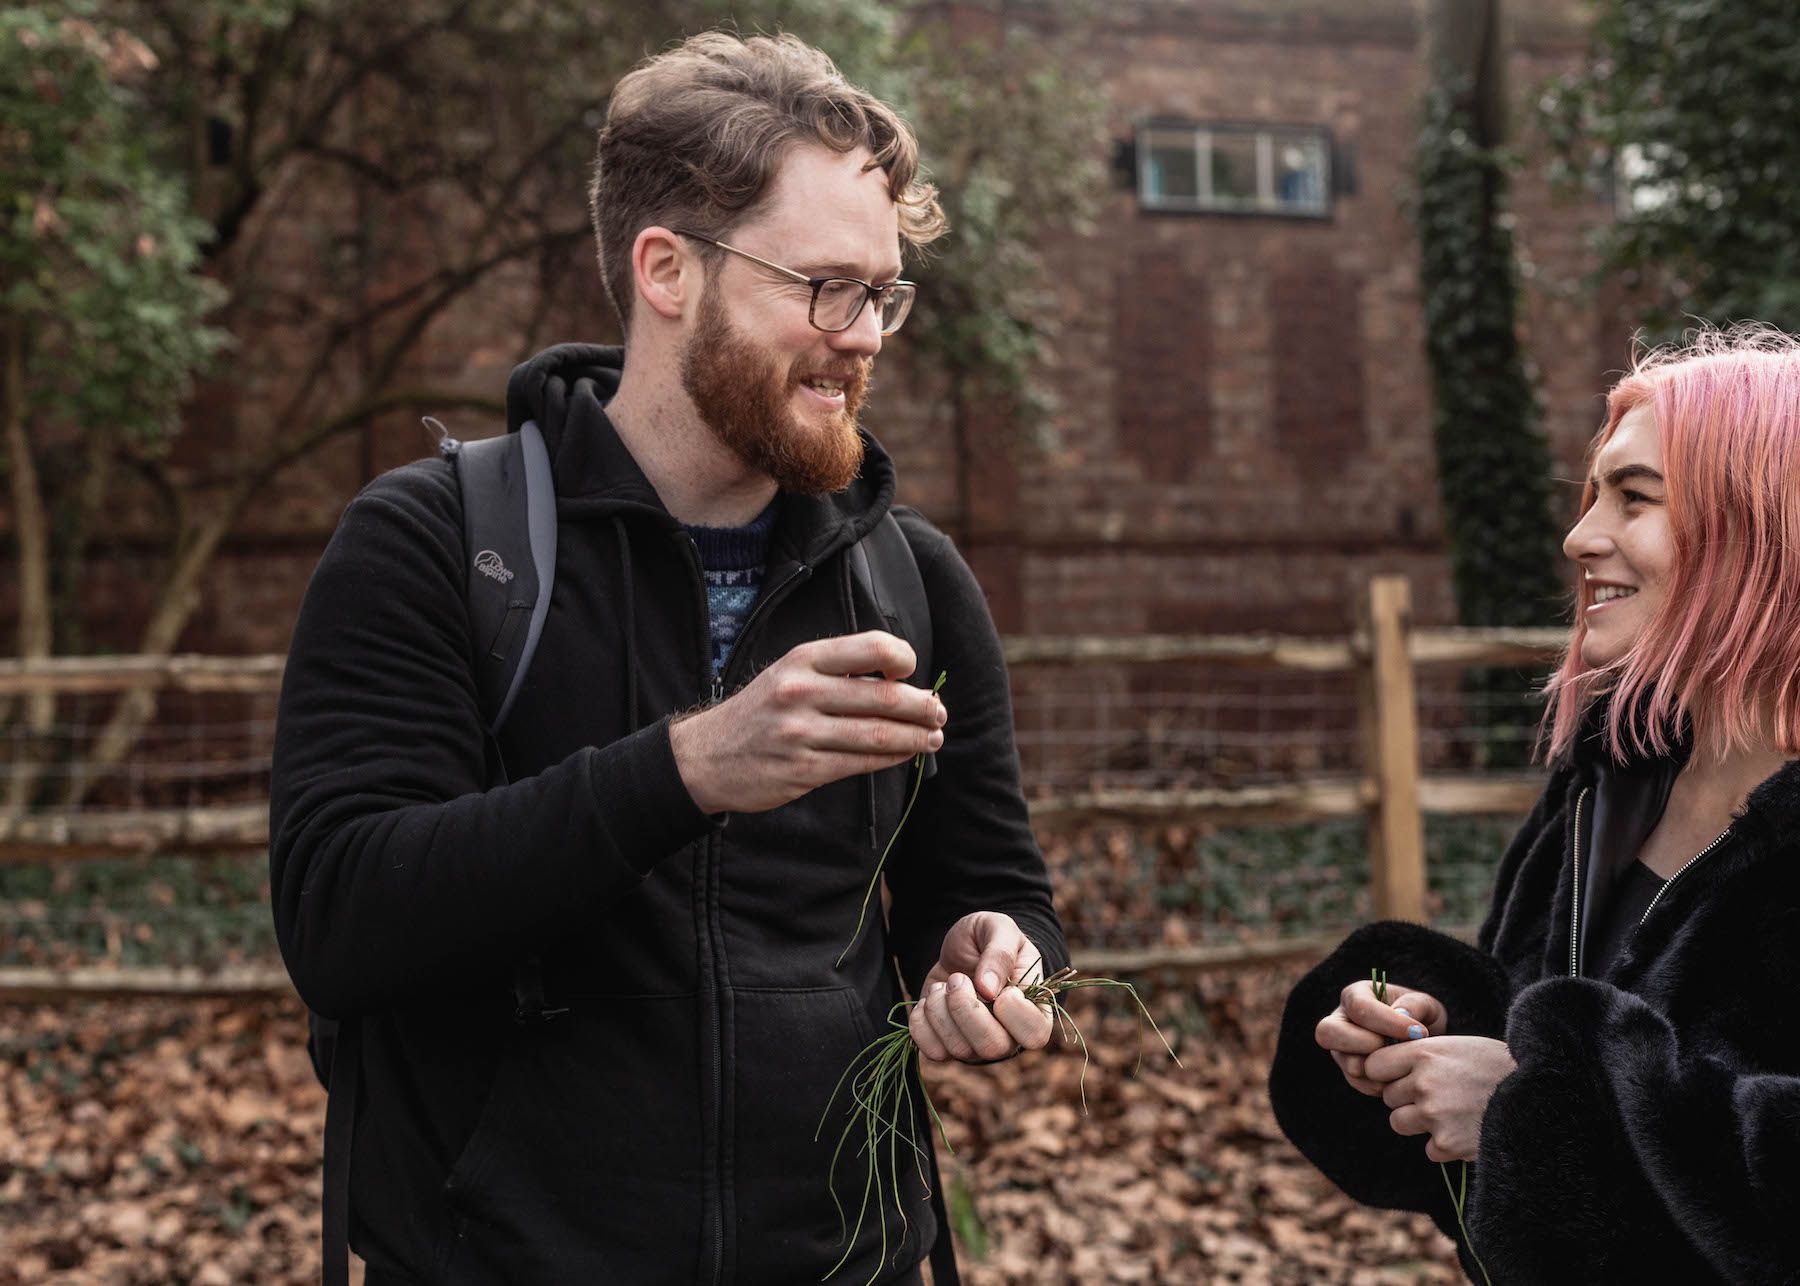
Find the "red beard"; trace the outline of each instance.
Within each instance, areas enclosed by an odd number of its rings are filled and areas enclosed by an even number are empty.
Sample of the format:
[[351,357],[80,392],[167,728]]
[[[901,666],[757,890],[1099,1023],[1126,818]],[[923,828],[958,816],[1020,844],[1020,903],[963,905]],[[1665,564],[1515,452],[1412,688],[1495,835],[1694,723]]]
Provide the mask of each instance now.
[[[720,441],[748,466],[771,477],[784,492],[819,496],[844,489],[858,475],[864,452],[856,418],[870,383],[872,360],[854,357],[826,369],[786,370],[775,356],[733,327],[712,287],[708,287],[701,301],[697,328],[681,357],[681,382],[702,419]],[[828,415],[819,427],[800,422],[791,408],[802,375],[843,379],[845,407]]]

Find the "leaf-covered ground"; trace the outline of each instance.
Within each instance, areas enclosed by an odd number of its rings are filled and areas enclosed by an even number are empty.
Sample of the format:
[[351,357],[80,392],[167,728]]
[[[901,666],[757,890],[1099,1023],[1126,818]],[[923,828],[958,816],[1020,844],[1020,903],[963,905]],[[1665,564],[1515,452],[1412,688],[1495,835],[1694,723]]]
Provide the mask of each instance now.
[[[1073,1048],[990,1067],[936,1070],[930,1080],[958,1156],[950,1162],[969,1286],[1129,1283],[1346,1283],[1352,1286],[1459,1281],[1450,1245],[1424,1219],[1359,1209],[1308,1168],[1275,1129],[1262,1086],[1289,968],[1221,973],[1153,997],[1185,1064],[1179,1069],[1153,1044],[1137,1077],[1130,1077],[1138,1031],[1119,1000],[1079,1004],[1075,1011],[1094,1053],[1081,1112],[1081,1057]],[[296,1001],[154,1001],[0,1007],[0,1285],[291,1284],[316,1281],[319,1149],[325,1103],[302,1050],[304,1020]]]
[[1082,1107],[1082,1057],[1067,1047],[1050,1059],[1023,1058],[995,1066],[933,1068],[928,1081],[957,1156],[950,1164],[954,1188],[966,1189],[978,1230],[964,1240],[986,1239],[985,1255],[963,1254],[969,1286],[1097,1286],[1111,1283],[1390,1286],[1463,1282],[1452,1247],[1426,1217],[1370,1210],[1349,1200],[1304,1161],[1277,1129],[1263,1087],[1283,1000],[1298,971],[1288,966],[1211,975],[1178,996],[1163,988],[1151,1001],[1182,1063],[1177,1068],[1150,1034],[1134,1076],[1140,1034],[1124,1000],[1084,997],[1071,1008],[1091,1051]]

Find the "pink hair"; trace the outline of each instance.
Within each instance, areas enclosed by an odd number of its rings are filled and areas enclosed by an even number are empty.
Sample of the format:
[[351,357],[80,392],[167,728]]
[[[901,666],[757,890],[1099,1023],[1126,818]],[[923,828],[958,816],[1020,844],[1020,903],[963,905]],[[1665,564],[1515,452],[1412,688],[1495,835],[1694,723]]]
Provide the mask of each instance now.
[[[1551,703],[1545,717],[1552,757],[1568,750],[1593,699],[1612,694],[1603,737],[1611,755],[1664,753],[1675,731],[1702,728],[1714,753],[1750,747],[1771,732],[1782,751],[1800,752],[1800,340],[1755,324],[1702,333],[1689,345],[1643,353],[1607,396],[1607,418],[1590,449],[1590,461],[1629,411],[1648,403],[1655,417],[1663,457],[1664,491],[1674,556],[1668,593],[1646,630],[1623,657],[1603,667],[1589,668],[1579,659],[1592,592],[1583,579],[1577,585],[1575,621],[1568,650],[1547,688]],[[1591,474],[1583,489],[1582,513],[1596,500]]]

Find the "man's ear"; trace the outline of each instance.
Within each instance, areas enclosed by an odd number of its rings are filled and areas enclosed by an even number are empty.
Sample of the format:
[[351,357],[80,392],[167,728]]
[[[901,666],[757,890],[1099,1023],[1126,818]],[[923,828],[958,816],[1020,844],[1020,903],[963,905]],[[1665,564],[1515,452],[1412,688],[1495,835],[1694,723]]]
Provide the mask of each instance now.
[[699,257],[688,252],[678,236],[665,227],[654,225],[640,231],[635,240],[632,255],[634,285],[640,299],[658,314],[671,320],[679,319],[691,304],[698,299],[702,287]]

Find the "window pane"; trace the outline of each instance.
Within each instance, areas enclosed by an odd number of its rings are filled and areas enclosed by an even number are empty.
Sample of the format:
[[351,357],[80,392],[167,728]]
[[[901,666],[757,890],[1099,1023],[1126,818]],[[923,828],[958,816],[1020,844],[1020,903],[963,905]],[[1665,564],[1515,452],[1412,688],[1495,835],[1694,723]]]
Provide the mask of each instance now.
[[1324,140],[1316,135],[1275,133],[1272,137],[1273,151],[1274,197],[1282,207],[1322,212],[1326,207],[1327,159]]
[[1178,143],[1152,139],[1149,146],[1142,198],[1152,202],[1160,201],[1193,202],[1199,194],[1196,152],[1191,137]]
[[1211,195],[1215,205],[1256,205],[1257,192],[1256,137],[1252,134],[1214,132],[1212,136],[1210,157]]
[[1145,210],[1246,213],[1312,217],[1329,215],[1333,201],[1332,150],[1326,130],[1297,124],[1257,126],[1242,122],[1183,122],[1167,117],[1139,124],[1135,142],[1137,191]]

